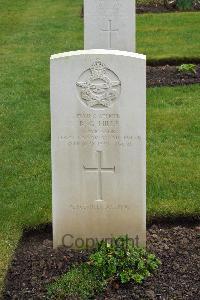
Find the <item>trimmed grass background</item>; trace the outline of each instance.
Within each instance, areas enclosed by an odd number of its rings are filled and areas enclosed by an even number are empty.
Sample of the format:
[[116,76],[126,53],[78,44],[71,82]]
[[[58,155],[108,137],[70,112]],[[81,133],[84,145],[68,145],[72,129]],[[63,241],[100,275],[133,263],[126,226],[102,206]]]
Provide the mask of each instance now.
[[[50,163],[50,131],[49,108],[49,56],[54,53],[79,49],[83,48],[83,21],[79,16],[82,1],[76,0],[32,0],[28,1],[24,0],[12,1],[0,0],[0,25],[2,29],[0,33],[1,46],[0,51],[1,62],[0,67],[0,138],[1,142],[0,153],[0,269],[0,287],[2,287],[3,280],[10,257],[20,238],[23,228],[36,226],[51,221],[51,186]],[[198,178],[200,164],[198,156],[200,85],[183,87],[149,89],[148,94],[148,175],[147,180],[148,216],[155,216],[194,215],[200,213]],[[196,13],[141,15],[137,17],[138,29],[138,51],[148,54],[149,58],[158,59],[175,55],[181,57],[194,57],[199,56],[200,42],[200,14]]]
[[189,12],[185,13],[147,14],[137,16],[137,52],[146,54],[148,61],[173,59],[179,61],[179,60],[188,59],[189,62],[192,59],[200,59],[200,12]]
[[167,216],[171,217],[184,216],[200,216],[200,155],[200,94],[200,85],[195,85],[191,86],[177,87],[152,88],[148,90],[147,102],[147,197],[148,217],[159,216]]

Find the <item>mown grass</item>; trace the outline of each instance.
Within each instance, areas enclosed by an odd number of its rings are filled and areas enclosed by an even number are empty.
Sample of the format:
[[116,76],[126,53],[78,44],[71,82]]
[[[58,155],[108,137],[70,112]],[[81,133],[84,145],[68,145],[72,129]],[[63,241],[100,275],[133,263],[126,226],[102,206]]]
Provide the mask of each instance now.
[[200,147],[200,126],[199,122],[200,116],[200,85],[194,85],[192,86],[179,87],[173,88],[169,87],[161,88],[153,88],[148,90],[147,115],[147,182],[148,215],[152,217],[155,216],[167,216],[171,217],[182,216],[200,216],[200,159],[199,155]]
[[[1,88],[0,97],[0,166],[1,170],[0,181],[0,206],[0,287],[3,280],[10,257],[20,238],[23,228],[36,226],[51,221],[51,187],[50,164],[50,131],[49,108],[49,56],[54,53],[83,48],[83,20],[79,17],[80,13],[81,1],[77,0],[10,1],[0,0],[0,24],[2,29],[0,33],[1,46],[0,51],[1,60],[0,69],[1,74],[0,81]],[[197,155],[197,134],[200,86],[196,85],[192,87],[150,89],[148,99],[148,216],[181,214],[190,215],[199,213],[198,201],[199,197],[197,170],[199,167]],[[138,16],[138,49],[155,58],[176,54],[192,56],[196,55],[199,42],[199,23],[197,25],[198,13],[190,14],[173,15],[170,23],[167,15],[145,16]],[[171,26],[171,30],[166,30],[165,26],[166,22]],[[179,34],[178,46],[173,42]],[[153,29],[160,28],[155,35]],[[176,21],[180,26],[175,29]],[[190,27],[185,26],[190,23]]]
[[193,59],[200,59],[200,12],[190,12],[185,13],[177,13],[157,14],[153,14],[137,15],[137,50],[139,53],[143,53],[147,54],[147,58],[149,61],[160,60],[175,60],[179,61],[186,60],[190,61]]

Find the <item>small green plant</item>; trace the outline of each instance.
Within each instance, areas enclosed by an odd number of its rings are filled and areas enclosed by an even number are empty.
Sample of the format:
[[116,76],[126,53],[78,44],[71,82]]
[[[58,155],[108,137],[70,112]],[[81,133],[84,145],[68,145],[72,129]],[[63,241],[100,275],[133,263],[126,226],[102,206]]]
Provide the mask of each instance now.
[[192,64],[183,64],[177,68],[180,73],[185,73],[196,74],[196,65]]
[[132,280],[136,282],[136,283],[140,283],[154,271],[159,266],[160,262],[153,254],[149,254],[144,248],[134,247],[127,237],[120,237],[113,240],[111,244],[103,242],[100,246],[95,253],[90,256],[90,259],[92,263],[96,268],[100,269],[102,274],[105,279],[111,278],[119,280],[122,283],[126,283]]
[[193,6],[193,0],[177,0],[177,6],[179,10],[190,10]]
[[105,289],[109,282],[117,280],[122,283],[126,283],[132,280],[137,283],[141,283],[146,278],[160,265],[160,261],[153,254],[149,254],[145,249],[133,246],[131,240],[130,242],[127,236],[113,239],[111,243],[107,243],[106,241],[102,241],[98,246],[94,253],[90,255],[88,262],[74,267],[67,273],[50,285],[48,287],[48,294],[50,299],[63,299],[67,296],[72,296],[77,297],[80,299],[89,299],[95,295],[100,293]]

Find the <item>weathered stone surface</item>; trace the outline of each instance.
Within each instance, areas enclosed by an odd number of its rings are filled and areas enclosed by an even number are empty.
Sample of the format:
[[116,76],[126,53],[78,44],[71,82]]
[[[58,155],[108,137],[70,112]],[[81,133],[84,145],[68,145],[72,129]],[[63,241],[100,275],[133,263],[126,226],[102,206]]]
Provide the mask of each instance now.
[[139,238],[139,245],[145,245],[146,233],[146,172],[146,155],[145,151],[146,137],[146,81],[146,65],[145,56],[131,53],[111,50],[89,50],[72,52],[55,55],[51,56],[51,106],[52,128],[52,174],[53,196],[53,218],[54,246],[60,246],[63,242],[67,246],[78,247],[87,245],[92,246],[96,239],[102,239],[127,234],[134,239],[136,244]]

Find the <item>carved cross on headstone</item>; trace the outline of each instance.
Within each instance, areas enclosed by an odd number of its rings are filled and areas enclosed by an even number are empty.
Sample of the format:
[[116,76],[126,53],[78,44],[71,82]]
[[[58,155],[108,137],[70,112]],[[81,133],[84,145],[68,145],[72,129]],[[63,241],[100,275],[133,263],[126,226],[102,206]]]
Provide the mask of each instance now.
[[115,171],[115,166],[112,168],[103,168],[102,165],[102,151],[97,151],[97,155],[98,167],[96,168],[88,168],[84,166],[83,167],[86,172],[97,172],[98,176],[97,187],[97,197],[96,201],[103,201],[102,183],[102,173],[105,172],[109,172],[114,173]]
[[112,34],[113,32],[117,32],[120,30],[118,29],[113,29],[112,26],[112,20],[108,20],[108,29],[101,29],[101,31],[104,31],[109,33],[109,42],[108,46],[109,44],[108,48],[111,49],[112,49]]

